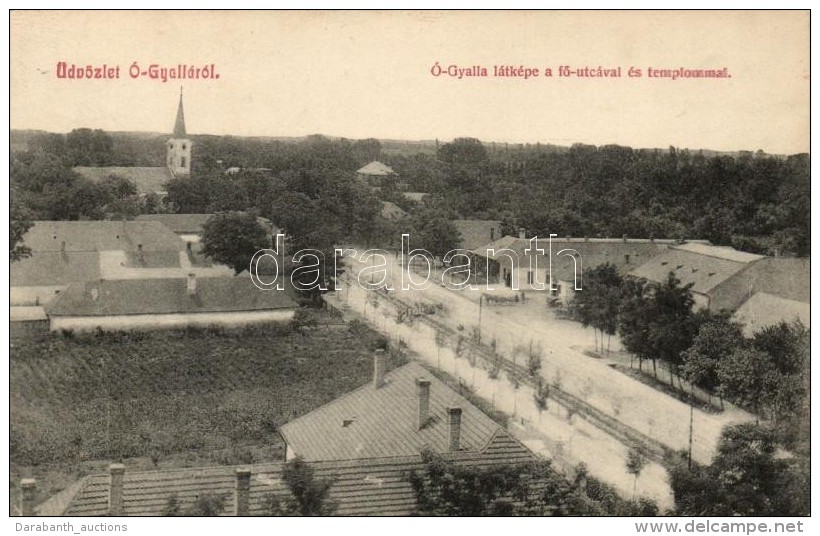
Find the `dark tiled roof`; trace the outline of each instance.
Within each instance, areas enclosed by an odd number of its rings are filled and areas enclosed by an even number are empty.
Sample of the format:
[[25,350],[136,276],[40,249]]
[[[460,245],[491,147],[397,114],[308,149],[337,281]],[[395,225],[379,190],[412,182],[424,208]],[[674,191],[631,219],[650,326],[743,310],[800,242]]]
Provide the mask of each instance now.
[[177,113],[175,120],[175,126],[174,124],[173,134],[175,138],[184,138],[187,136],[184,117],[183,102],[182,93],[180,96]]
[[182,234],[198,234],[202,232],[203,226],[214,214],[145,214],[136,216],[136,221],[158,221],[175,233]]
[[14,287],[23,286],[59,286],[99,279],[100,275],[100,254],[96,252],[66,252],[43,251],[34,253],[31,257],[10,264],[10,286]]
[[188,294],[186,278],[95,281],[82,284],[74,284],[64,291],[48,312],[51,316],[88,316],[220,312],[255,311],[293,308],[297,306],[284,291],[263,291],[254,286],[249,278],[213,277],[196,279],[196,293]]
[[126,179],[135,184],[138,194],[159,193],[167,192],[167,183],[174,177],[169,169],[165,167],[126,167],[118,166],[98,167],[78,166],[73,168],[73,171],[79,174],[83,177],[94,182],[100,182],[113,175]]
[[59,252],[63,249],[68,252],[92,252],[116,250],[136,251],[141,244],[143,251],[185,251],[185,243],[159,221],[36,221],[24,236],[23,243],[34,252]]
[[[461,450],[468,452],[479,453],[484,451],[498,433],[506,433],[499,425],[461,396],[431,375],[425,368],[416,363],[409,363],[385,375],[385,383],[378,390],[370,383],[282,426],[280,431],[293,452],[309,461],[316,461],[373,458],[416,455],[427,447],[438,453],[449,449],[449,425],[447,407],[462,407],[461,434]],[[424,377],[431,381],[429,408],[430,420],[420,431],[417,426],[416,379]],[[524,447],[518,444],[522,452],[528,452]]]
[[394,174],[394,170],[388,166],[378,161],[372,161],[358,170],[357,171],[358,174],[372,176],[385,176],[389,175]]
[[453,220],[453,223],[460,234],[462,238],[461,249],[473,250],[502,237],[501,230],[501,222],[488,220]]
[[381,201],[382,208],[380,214],[384,218],[390,220],[395,220],[403,218],[408,214],[395,203],[388,201]]
[[[735,255],[730,252],[726,253],[725,248],[705,246],[698,250],[684,249],[673,247],[646,262],[631,272],[630,275],[655,282],[665,282],[669,273],[673,272],[676,278],[680,280],[682,286],[692,284],[692,291],[702,294],[707,294],[728,279],[746,269],[749,264],[762,257],[749,254]],[[743,253],[731,250],[735,253]]]
[[[282,464],[263,464],[251,466],[227,466],[124,473],[123,516],[160,515],[171,496],[175,495],[183,509],[200,495],[209,494],[227,497],[224,515],[233,515],[236,469],[251,469],[251,479],[249,513],[253,515],[267,515],[266,500],[272,494],[282,498],[289,497],[289,492],[282,481]],[[331,480],[330,500],[336,504],[335,515],[349,516],[354,515],[411,515],[416,507],[415,496],[407,477],[411,470],[421,470],[425,467],[420,455],[403,457],[322,462],[311,462],[316,479]],[[109,474],[94,474],[84,478],[40,505],[36,510],[39,515],[100,516],[107,514],[110,479]],[[508,449],[506,441],[500,441],[490,457],[471,453],[461,453],[456,456],[445,454],[441,457],[463,467],[484,467],[517,465],[534,461],[533,455],[522,456],[516,451],[512,455],[503,453]]]
[[[161,223],[176,234],[201,234],[205,223],[216,214],[145,214],[136,216],[136,221],[156,221]],[[264,228],[269,231],[278,232],[278,229],[268,219],[264,218],[258,217],[257,222]]]

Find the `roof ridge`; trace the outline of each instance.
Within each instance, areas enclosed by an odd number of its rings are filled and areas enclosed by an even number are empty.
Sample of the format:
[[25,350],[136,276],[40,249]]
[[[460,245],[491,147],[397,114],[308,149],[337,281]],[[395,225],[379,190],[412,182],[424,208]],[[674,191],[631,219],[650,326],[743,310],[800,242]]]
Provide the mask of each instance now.
[[[318,407],[283,424],[282,426],[278,427],[280,435],[284,435],[282,429],[290,424],[303,419],[322,410],[326,407],[352,396],[366,388],[372,386],[372,379],[361,386],[342,395]],[[414,360],[391,370],[384,375],[385,379],[400,370],[404,368],[417,363]]]

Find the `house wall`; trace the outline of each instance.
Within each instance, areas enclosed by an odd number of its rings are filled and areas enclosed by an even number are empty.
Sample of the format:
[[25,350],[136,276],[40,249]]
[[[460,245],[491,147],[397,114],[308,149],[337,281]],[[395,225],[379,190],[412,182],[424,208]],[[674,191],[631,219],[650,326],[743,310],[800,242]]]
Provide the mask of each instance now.
[[693,310],[695,311],[703,309],[709,309],[715,311],[712,307],[712,302],[709,296],[704,294],[692,292],[692,296],[694,301]]
[[66,289],[67,285],[56,285],[52,286],[22,287],[10,287],[10,306],[23,306],[48,305],[58,297],[59,293]]
[[715,312],[722,309],[735,310],[739,307],[756,292],[763,292],[784,298],[808,303],[810,296],[810,260],[805,258],[778,258],[768,257],[751,263],[745,268],[722,283],[711,292],[711,300],[710,309]]
[[286,322],[293,318],[296,309],[281,309],[272,311],[216,312],[208,313],[162,314],[113,315],[109,316],[51,316],[51,331],[66,329],[78,331],[91,331],[100,328],[104,330],[159,329],[189,326],[204,326],[215,325],[231,327],[240,326],[254,323],[277,322]]
[[19,340],[36,340],[46,335],[49,331],[49,324],[48,320],[27,320],[23,321],[10,321],[9,326],[10,330],[9,334],[12,341]]
[[185,242],[189,242],[193,244],[197,244],[201,242],[201,238],[200,234],[179,234],[180,239],[184,241]]

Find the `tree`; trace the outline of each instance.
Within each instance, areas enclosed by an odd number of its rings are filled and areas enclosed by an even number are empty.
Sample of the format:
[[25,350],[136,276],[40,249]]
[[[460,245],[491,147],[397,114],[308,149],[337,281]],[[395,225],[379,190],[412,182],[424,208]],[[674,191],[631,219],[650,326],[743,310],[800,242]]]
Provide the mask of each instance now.
[[638,357],[640,371],[644,359],[653,359],[653,354],[648,334],[652,318],[651,305],[648,286],[643,280],[629,279],[624,282],[622,301],[618,318],[618,327],[624,347],[630,352]]
[[111,164],[112,157],[113,141],[110,135],[99,129],[92,130],[87,128],[79,128],[71,131],[66,137],[65,145],[71,164],[77,166],[103,166]]
[[695,463],[690,471],[684,459],[685,455],[670,465],[670,482],[674,493],[676,507],[678,515],[701,516],[739,516],[808,515],[810,487],[806,478],[801,478],[799,472],[803,469],[800,465],[775,456],[776,446],[771,432],[757,425],[747,423],[727,427],[723,430],[712,465],[703,467]]
[[683,354],[683,366],[681,370],[682,376],[694,386],[698,386],[711,394],[717,390],[719,382],[717,370],[720,363],[724,361],[735,349],[742,346],[745,342],[740,325],[730,321],[726,315],[717,315],[701,324],[692,344]]
[[266,231],[258,222],[255,214],[242,212],[232,212],[224,214],[218,214],[211,218],[204,224],[202,240],[203,246],[202,253],[217,262],[230,266],[237,274],[244,270],[249,268],[251,259],[256,252],[270,246],[270,240]]
[[478,139],[472,138],[455,138],[452,143],[443,144],[438,151],[438,158],[442,161],[450,164],[461,165],[479,164],[488,158],[487,150]]
[[227,495],[219,495],[207,493],[198,496],[187,508],[183,508],[176,494],[171,495],[163,509],[162,515],[170,517],[178,516],[195,517],[216,517],[223,513],[226,507],[227,499]]
[[648,460],[641,449],[633,445],[629,450],[627,454],[626,467],[628,473],[634,475],[633,494],[633,501],[635,497],[637,486],[637,481],[640,475],[640,474],[648,463]]
[[694,303],[691,292],[692,283],[681,287],[678,279],[670,272],[665,282],[653,286],[651,313],[652,317],[649,326],[648,338],[653,356],[666,362],[670,371],[670,385],[673,385],[672,374],[678,374],[681,361],[681,354],[691,346],[693,338],[697,331],[697,323],[692,311]]
[[573,487],[561,476],[553,470],[549,461],[485,468],[455,465],[442,459],[438,454],[426,450],[421,453],[424,466],[421,470],[411,470],[407,478],[412,486],[416,501],[416,513],[427,516],[548,515],[576,515],[585,513],[587,508]]
[[585,326],[590,326],[601,333],[601,351],[603,351],[603,337],[605,333],[609,335],[614,334],[618,325],[618,318],[623,292],[623,279],[615,266],[608,263],[596,267],[584,269],[582,290],[576,293],[569,305],[570,315]]
[[410,250],[417,249],[424,249],[434,256],[441,258],[451,251],[460,248],[462,240],[461,235],[453,223],[453,214],[443,207],[435,200],[426,200],[412,211],[408,222],[409,246]]
[[718,363],[717,370],[720,391],[722,395],[740,404],[750,406],[758,416],[765,403],[770,400],[777,382],[777,372],[768,354],[756,348],[744,344],[730,353],[723,360]]
[[31,250],[23,242],[23,238],[27,231],[33,226],[33,222],[30,221],[28,211],[16,201],[14,192],[12,190],[10,208],[10,235],[9,239],[10,255],[10,262],[18,261],[31,255]]
[[337,506],[329,497],[330,490],[333,484],[332,480],[315,478],[314,469],[299,456],[284,464],[282,478],[290,493],[290,497],[282,499],[270,494],[267,498],[268,507],[271,515],[326,516],[333,514]]

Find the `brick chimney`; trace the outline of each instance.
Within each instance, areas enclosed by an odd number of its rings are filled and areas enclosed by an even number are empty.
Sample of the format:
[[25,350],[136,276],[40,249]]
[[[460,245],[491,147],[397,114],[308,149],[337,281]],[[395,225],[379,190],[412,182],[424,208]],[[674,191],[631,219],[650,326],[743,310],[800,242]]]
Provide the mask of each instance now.
[[623,242],[627,242],[628,240],[628,236],[627,234],[623,234]]
[[375,389],[379,389],[384,384],[385,364],[385,353],[384,349],[377,349],[374,354],[374,366],[373,385]]
[[109,515],[116,516],[121,516],[123,509],[123,494],[125,465],[117,463],[109,465],[110,480],[109,495]]
[[519,235],[519,239],[526,239],[526,229],[524,228],[520,228],[518,229]]
[[25,478],[20,481],[21,491],[21,504],[20,511],[22,516],[35,516],[35,509],[36,483],[35,479],[29,478]]
[[193,273],[189,273],[187,279],[187,295],[195,295],[197,291],[197,286],[196,275]]
[[424,428],[429,419],[429,410],[430,388],[431,383],[430,380],[423,378],[416,378],[416,391],[418,407],[418,429],[420,430]]
[[236,476],[235,499],[235,516],[249,516],[250,486],[251,471],[247,469],[236,469]]
[[460,450],[460,437],[461,429],[462,409],[459,407],[451,407],[447,409],[449,417],[449,452],[456,452]]

